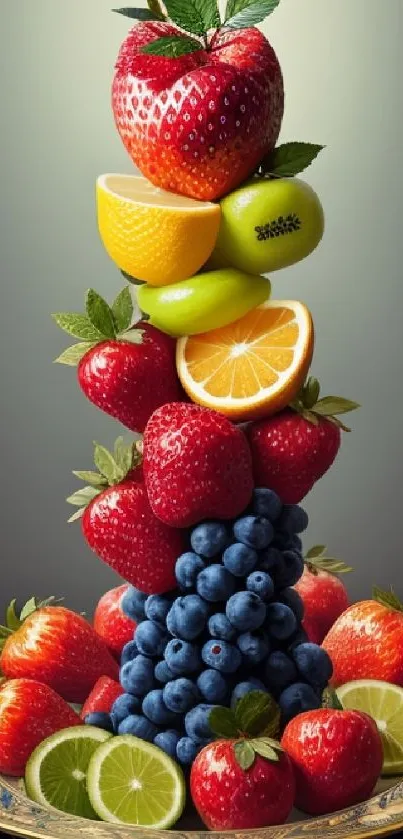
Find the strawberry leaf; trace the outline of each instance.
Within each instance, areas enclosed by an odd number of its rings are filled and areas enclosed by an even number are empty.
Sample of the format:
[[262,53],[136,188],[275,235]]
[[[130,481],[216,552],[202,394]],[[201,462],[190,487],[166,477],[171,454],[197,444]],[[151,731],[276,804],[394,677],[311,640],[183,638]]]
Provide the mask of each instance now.
[[99,471],[106,479],[109,485],[111,486],[120,482],[125,476],[123,470],[119,467],[111,453],[104,447],[94,442],[94,461]]
[[298,142],[290,142],[279,146],[265,158],[263,159],[258,168],[258,172],[259,176],[293,177],[307,169],[325,147],[321,145]]
[[106,487],[108,485],[105,477],[97,472],[88,470],[78,471],[73,469],[73,474],[79,479],[92,486],[98,488]]
[[87,293],[86,304],[86,309],[88,317],[92,324],[105,338],[114,339],[116,336],[116,332],[112,310],[106,301],[93,289],[89,289]]
[[160,0],[147,0],[147,5],[150,11],[152,11],[155,16],[157,20],[166,20],[166,15],[161,5]]
[[343,574],[352,572],[354,569],[346,564],[342,561],[332,557],[319,557],[311,563],[316,568],[319,570],[322,570],[335,575]]
[[94,342],[83,342],[75,344],[68,348],[59,356],[53,362],[70,366],[76,366],[86,354],[90,350],[97,345],[98,341]]
[[74,513],[67,521],[69,522],[67,523],[73,523],[78,520],[82,518],[86,509],[86,507],[82,507]]
[[218,737],[222,738],[233,739],[239,736],[240,732],[236,722],[235,715],[231,709],[223,707],[214,707],[209,715],[209,725],[213,733]]
[[320,390],[320,385],[318,380],[314,377],[311,377],[310,376],[303,389],[302,396],[302,400],[303,404],[308,410],[314,407],[317,402],[319,398]]
[[269,694],[256,690],[248,693],[239,700],[235,708],[235,721],[240,731],[253,737],[259,735],[269,726],[273,719],[278,713],[277,705]]
[[25,619],[29,617],[37,611],[38,607],[38,601],[36,597],[32,597],[27,601],[22,610],[20,614],[20,622],[22,623]]
[[350,400],[335,396],[329,396],[321,399],[315,404],[314,409],[315,413],[327,417],[332,417],[353,411],[361,407],[359,404]]
[[80,507],[84,506],[85,507],[96,497],[100,494],[101,489],[91,486],[87,486],[70,496],[66,499],[67,503],[68,503],[74,506]]
[[255,753],[269,761],[274,762],[279,762],[279,756],[277,750],[282,751],[281,747],[274,741],[268,739],[262,738],[258,738],[250,741],[252,747]]
[[393,609],[400,612],[403,612],[403,605],[395,593],[392,586],[389,591],[385,591],[374,585],[373,590],[373,599],[385,606]]
[[275,10],[279,4],[280,0],[228,0],[225,15],[225,26],[237,29],[251,27],[261,22]]
[[316,545],[318,546],[313,546],[306,554],[305,559],[310,560],[320,557],[324,555],[326,551],[326,546],[322,545]]
[[242,740],[235,743],[234,746],[235,758],[239,766],[245,771],[251,768],[255,760],[255,752],[252,746],[248,740]]
[[201,36],[205,35],[209,29],[220,27],[220,19],[217,4],[214,0],[164,0],[168,15],[171,20],[181,28],[194,35]]
[[322,695],[322,707],[330,709],[344,710],[343,706],[338,697],[336,691],[332,688],[328,686],[324,691]]
[[145,45],[141,48],[141,52],[152,55],[169,57],[172,58],[177,58],[182,56],[202,49],[201,43],[187,36],[164,36]]
[[52,318],[61,329],[71,336],[84,341],[98,341],[102,340],[103,336],[93,325],[87,316],[79,313],[52,313]]
[[13,599],[7,608],[6,613],[6,627],[12,631],[15,631],[19,629],[21,625],[21,622],[16,612],[16,599]]
[[133,328],[126,331],[119,336],[120,340],[139,345],[141,344],[143,340],[144,330],[140,329]]
[[112,311],[115,327],[118,333],[126,330],[130,327],[133,315],[134,308],[129,287],[125,286],[117,296],[112,305]]
[[149,9],[127,7],[125,8],[112,9],[113,12],[120,14],[129,18],[134,19],[140,21],[148,21],[157,20],[161,19],[158,17]]

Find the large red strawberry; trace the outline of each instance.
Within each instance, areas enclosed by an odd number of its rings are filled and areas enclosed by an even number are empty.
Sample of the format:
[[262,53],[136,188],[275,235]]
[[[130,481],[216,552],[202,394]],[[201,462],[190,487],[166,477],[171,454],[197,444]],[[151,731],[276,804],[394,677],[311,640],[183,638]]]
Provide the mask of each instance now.
[[109,713],[116,699],[124,692],[119,682],[111,679],[109,677],[103,676],[97,681],[83,706],[80,713],[81,719],[85,720],[86,716],[93,713]]
[[392,591],[386,592],[374,588],[374,599],[356,603],[349,607],[338,619],[328,633],[323,642],[323,646],[331,657],[333,664],[332,685],[337,686],[356,679],[373,679],[389,682],[403,686],[403,605]]
[[243,431],[223,416],[210,409],[187,403],[176,403],[162,406],[153,414],[146,427],[143,443],[145,481],[151,506],[155,514],[160,520],[173,527],[188,527],[207,518],[232,519],[245,509],[251,498],[253,487],[253,480],[249,447]]
[[74,472],[78,477],[87,481],[91,485],[69,497],[68,502],[80,508],[69,521],[81,518],[84,537],[92,550],[125,580],[147,594],[159,594],[173,589],[176,584],[174,569],[177,558],[185,549],[185,535],[182,531],[168,527],[155,516],[151,508],[143,479],[142,466],[136,466],[137,453],[134,444],[125,445],[120,437],[116,442],[114,456],[101,446],[95,444],[95,463],[100,472]]
[[129,287],[125,287],[111,307],[92,289],[87,294],[87,315],[60,313],[53,316],[58,325],[71,335],[82,340],[62,353],[56,362],[74,366],[78,363],[78,379],[80,387],[88,399],[104,412],[115,418],[132,431],[142,433],[149,418],[155,409],[166,402],[183,399],[183,394],[176,371],[175,362],[175,342],[171,338],[145,322],[139,322],[132,328],[133,308]]
[[81,721],[79,717],[67,703],[52,689],[47,685],[33,680],[21,678],[7,681],[0,688],[0,772],[6,775],[20,777],[24,775],[25,766],[32,752],[43,740],[62,729],[80,725]]
[[[222,29],[216,4],[203,4],[190,0],[169,0],[165,5],[171,20],[150,20],[139,24],[131,31],[120,49],[112,91],[113,110],[117,127],[124,144],[136,166],[154,185],[199,199],[214,200],[238,186],[252,173],[261,159],[274,148],[281,126],[284,108],[284,97],[282,73],[275,53],[263,34],[252,26],[264,18],[268,4],[254,4],[255,9],[242,10],[236,0],[230,0],[227,6],[226,27]],[[135,10],[127,9],[127,15],[136,17]],[[186,36],[176,25],[191,32]]]
[[254,474],[256,485],[269,488],[277,492],[284,503],[299,503],[310,491],[314,485],[329,469],[333,463],[339,450],[341,441],[341,429],[349,431],[337,416],[360,407],[357,403],[338,397],[326,397],[319,400],[319,384],[316,379],[310,378],[297,399],[289,408],[271,417],[252,424],[247,431],[252,453]]
[[338,618],[347,608],[349,604],[348,593],[344,584],[337,575],[347,573],[353,570],[350,566],[345,565],[342,561],[326,556],[326,546],[315,546],[306,554],[304,572],[295,588],[303,600],[304,608],[303,627],[310,641],[320,645],[328,632]]
[[68,702],[80,703],[85,700],[98,679],[105,675],[117,680],[119,670],[118,665],[103,642],[84,617],[62,606],[54,605],[42,605],[33,598],[26,605],[18,618],[14,611],[15,600],[8,611],[8,624],[10,628],[5,639],[1,644],[0,669],[8,679],[26,678],[40,681],[48,685]]
[[132,640],[134,632],[136,627],[136,623],[125,615],[121,608],[121,601],[129,586],[128,584],[124,584],[106,592],[100,599],[95,610],[93,620],[93,627],[96,632],[103,640],[111,652],[119,659],[122,651],[126,643]]
[[291,759],[296,783],[296,806],[307,813],[314,815],[328,813],[351,806],[368,798],[371,794],[381,773],[383,761],[383,751],[381,739],[375,723],[370,717],[361,712],[328,708],[324,708],[300,714],[288,723],[280,743]]

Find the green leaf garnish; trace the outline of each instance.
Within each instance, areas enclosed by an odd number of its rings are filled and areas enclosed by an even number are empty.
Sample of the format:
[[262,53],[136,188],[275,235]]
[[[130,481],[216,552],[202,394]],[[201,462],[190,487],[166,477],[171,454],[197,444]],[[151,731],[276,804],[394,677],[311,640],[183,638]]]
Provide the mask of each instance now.
[[94,462],[99,471],[107,480],[109,485],[113,485],[120,482],[125,476],[123,471],[117,464],[111,453],[104,447],[94,442]]
[[212,731],[217,737],[232,739],[236,738],[241,733],[237,725],[234,713],[230,708],[220,707],[214,707],[209,715],[209,724]]
[[382,589],[374,585],[372,594],[374,600],[381,604],[385,606],[393,609],[399,612],[403,612],[403,604],[397,596],[391,586],[389,591],[382,590]]
[[354,569],[346,564],[341,560],[326,555],[326,546],[322,545],[318,545],[311,548],[305,555],[304,560],[310,572],[316,574],[320,571],[324,571],[336,575],[348,573],[352,572]]
[[[203,48],[201,43],[184,35],[182,36],[165,36],[148,43],[141,48],[141,52],[151,55],[175,58],[201,50]],[[130,281],[135,282],[135,280]]]
[[158,17],[149,9],[138,8],[128,7],[123,8],[112,9],[113,12],[120,14],[129,18],[134,19],[140,21],[147,21],[158,20],[162,19]]
[[69,523],[73,523],[78,520],[82,518],[86,509],[86,505],[85,507],[82,507],[76,511],[73,515],[68,518],[67,522]]
[[265,158],[261,162],[258,169],[258,174],[262,176],[285,177],[293,177],[302,172],[311,165],[318,155],[325,147],[322,145],[299,142],[290,142],[279,146]]
[[278,707],[271,695],[264,692],[256,690],[248,693],[240,699],[235,708],[235,720],[239,730],[253,738],[264,732],[269,727],[271,723],[275,722],[276,729],[279,722],[279,712]]
[[315,413],[325,416],[332,417],[350,412],[360,408],[359,403],[337,396],[328,396],[330,397],[325,397],[319,400],[314,406]]
[[96,497],[100,494],[100,489],[92,486],[88,486],[79,490],[70,496],[66,500],[68,504],[79,507],[86,506]]
[[238,29],[243,28],[252,27],[261,22],[275,10],[279,4],[280,0],[228,0],[225,15],[225,26]]
[[13,599],[10,603],[7,609],[6,614],[6,625],[9,630],[14,631],[20,628],[21,624],[21,621],[16,612],[16,599]]
[[105,338],[114,339],[116,336],[116,332],[112,310],[106,301],[93,289],[89,289],[86,298],[86,306],[87,316],[93,325]]
[[269,738],[258,738],[250,741],[255,753],[268,760],[272,762],[276,762],[279,761],[279,757],[278,752],[282,750],[280,744],[276,741],[272,740]]
[[235,758],[239,766],[245,771],[251,768],[255,760],[255,752],[249,740],[242,740],[235,743],[234,746]]
[[165,0],[165,4],[169,18],[181,28],[195,35],[202,36],[206,34],[209,29],[220,27],[220,18],[217,3],[213,0]]
[[117,333],[127,330],[131,324],[134,308],[129,286],[125,286],[117,296],[112,305],[112,312]]
[[147,5],[149,9],[154,15],[156,19],[161,20],[166,20],[166,15],[161,5],[160,0],[147,0]]
[[78,471],[73,469],[73,474],[79,479],[95,487],[101,488],[107,486],[107,479],[102,475],[98,472],[87,470]]
[[53,362],[70,366],[76,366],[86,354],[88,351],[97,345],[98,341],[94,342],[83,342],[75,344],[63,351]]
[[318,546],[313,546],[306,554],[305,558],[308,560],[314,559],[318,557],[320,557],[324,555],[326,551],[326,546],[322,545],[316,545]]
[[102,340],[102,334],[93,325],[87,315],[85,315],[78,313],[56,313],[52,315],[52,317],[58,326],[68,334],[83,341],[90,342]]

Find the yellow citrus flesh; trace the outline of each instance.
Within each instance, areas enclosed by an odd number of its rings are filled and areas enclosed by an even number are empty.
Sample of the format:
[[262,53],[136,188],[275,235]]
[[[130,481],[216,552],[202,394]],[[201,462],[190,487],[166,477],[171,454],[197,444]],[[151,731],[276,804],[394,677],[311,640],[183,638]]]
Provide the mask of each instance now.
[[163,286],[189,278],[200,269],[212,253],[219,231],[221,212],[220,205],[195,200],[161,190],[142,177],[116,174],[106,174],[97,179],[97,205],[98,225],[101,239],[108,254],[118,267],[132,277],[155,286]]
[[231,325],[196,336],[181,338],[177,344],[177,364],[178,374],[185,390],[193,402],[212,408],[236,421],[245,421],[269,416],[283,409],[295,398],[305,380],[312,359],[314,343],[314,330],[311,314],[305,305],[296,301],[268,301]]

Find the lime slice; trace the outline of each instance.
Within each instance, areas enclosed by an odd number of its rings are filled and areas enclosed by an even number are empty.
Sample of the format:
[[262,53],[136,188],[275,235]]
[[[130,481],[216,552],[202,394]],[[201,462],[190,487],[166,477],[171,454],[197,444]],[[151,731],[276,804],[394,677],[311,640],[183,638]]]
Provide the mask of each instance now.
[[44,806],[52,806],[67,813],[90,819],[99,818],[91,805],[86,789],[86,774],[90,759],[95,751],[111,734],[95,727],[85,726],[78,726],[59,731],[42,742],[33,752],[26,766],[25,783],[27,794],[34,801]]
[[375,720],[383,742],[384,756],[382,775],[398,775],[403,773],[403,688],[386,682],[367,679],[363,679],[350,682],[338,687],[336,693],[343,707],[356,710],[364,711]]
[[92,806],[102,820],[113,823],[127,824],[158,829],[168,829],[179,819],[185,804],[185,782],[181,767],[156,746],[130,735],[122,735],[114,738],[102,744],[91,758],[88,769],[87,780],[88,793]]

